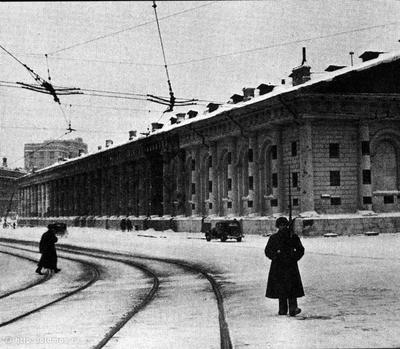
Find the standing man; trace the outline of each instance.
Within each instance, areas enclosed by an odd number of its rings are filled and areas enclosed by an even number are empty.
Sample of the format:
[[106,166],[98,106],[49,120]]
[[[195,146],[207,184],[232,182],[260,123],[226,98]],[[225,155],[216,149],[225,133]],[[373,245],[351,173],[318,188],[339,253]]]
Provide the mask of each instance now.
[[53,224],[49,224],[48,229],[42,236],[39,245],[39,250],[41,254],[42,254],[35,273],[42,275],[41,269],[46,268],[53,272],[58,273],[61,269],[57,269],[57,255],[56,251],[55,244],[58,240],[56,233],[56,229]]
[[278,232],[272,235],[269,239],[265,249],[265,255],[271,260],[271,264],[267,284],[266,297],[270,298],[279,299],[279,315],[286,315],[288,311],[290,316],[295,316],[302,311],[297,305],[297,298],[304,296],[304,292],[297,262],[301,259],[304,254],[304,249],[298,236],[291,232],[291,227],[289,227],[289,220],[285,217],[279,217],[276,222],[276,227],[278,228]]

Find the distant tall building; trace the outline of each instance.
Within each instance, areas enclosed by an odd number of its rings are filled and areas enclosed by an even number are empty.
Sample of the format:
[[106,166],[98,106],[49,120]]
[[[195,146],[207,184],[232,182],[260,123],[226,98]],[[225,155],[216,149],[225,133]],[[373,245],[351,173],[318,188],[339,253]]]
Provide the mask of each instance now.
[[7,167],[7,158],[4,157],[0,166],[0,214],[3,219],[5,215],[11,212],[16,212],[17,208],[17,202],[18,196],[16,191],[17,187],[16,179],[24,175],[25,173],[18,170],[13,170]]
[[49,166],[53,164],[61,159],[74,158],[88,152],[87,144],[83,142],[82,138],[76,138],[71,140],[46,140],[42,143],[28,143],[24,145],[24,165],[26,170],[29,171],[40,169]]

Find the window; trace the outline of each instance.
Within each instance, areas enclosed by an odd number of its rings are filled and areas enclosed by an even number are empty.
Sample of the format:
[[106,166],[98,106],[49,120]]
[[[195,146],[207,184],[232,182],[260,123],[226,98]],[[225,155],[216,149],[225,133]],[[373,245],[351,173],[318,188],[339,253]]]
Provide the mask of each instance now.
[[194,202],[191,206],[192,210],[195,210],[195,205]]
[[272,199],[271,202],[271,207],[277,207],[278,205],[278,200],[276,199]]
[[252,208],[253,206],[253,202],[254,201],[250,200],[248,202],[248,208]]
[[196,192],[196,184],[194,183],[192,183],[191,192],[193,194],[197,193]]
[[339,197],[331,197],[331,205],[341,205],[341,198]]
[[340,171],[330,171],[330,186],[340,186]]
[[253,176],[249,176],[249,182],[248,187],[249,185],[249,190],[253,190],[254,188],[254,183]]
[[208,204],[210,211],[213,207],[212,203],[209,203],[209,206]]
[[293,188],[297,188],[298,186],[298,172],[293,172],[292,175],[292,186]]
[[299,201],[298,198],[294,198],[293,201],[293,206],[298,206],[299,205]]
[[274,188],[278,187],[278,177],[277,173],[273,173],[272,176],[272,185]]
[[229,177],[227,183],[228,187],[228,191],[232,190],[232,179],[230,178]]
[[209,156],[208,159],[208,167],[211,168],[212,168],[212,156]]
[[55,155],[54,151],[50,151],[49,153],[49,157],[50,159],[54,159]]
[[212,192],[212,181],[209,181],[208,184],[208,191],[211,192]]
[[384,204],[393,204],[394,202],[394,196],[392,195],[386,195],[382,198],[384,198]]
[[277,146],[275,145],[274,144],[271,148],[271,158],[274,160],[278,159],[277,158]]
[[361,143],[361,147],[362,155],[370,155],[370,150],[369,141],[362,141]]
[[297,142],[292,142],[291,145],[291,152],[292,156],[297,156]]
[[228,209],[232,208],[232,203],[233,202],[229,201],[227,203],[227,208],[230,208]]
[[194,171],[195,171],[195,167],[196,163],[195,165],[195,159],[192,159],[191,162],[191,170]]
[[330,143],[329,146],[329,158],[339,158],[339,143]]
[[232,159],[231,152],[228,152],[227,155],[227,163],[230,164],[231,164]]
[[251,149],[248,149],[248,162],[253,162],[253,149],[249,148]]
[[366,184],[371,184],[371,170],[364,170],[362,171],[362,175],[363,179],[362,177],[363,182],[361,183]]
[[363,197],[363,204],[367,205],[368,204],[372,204],[372,197],[368,196],[367,197]]

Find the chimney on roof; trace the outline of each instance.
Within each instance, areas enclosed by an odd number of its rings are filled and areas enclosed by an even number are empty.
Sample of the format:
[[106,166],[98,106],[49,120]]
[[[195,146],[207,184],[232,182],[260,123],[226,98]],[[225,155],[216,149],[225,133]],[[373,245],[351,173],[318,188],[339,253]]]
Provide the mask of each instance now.
[[185,115],[187,114],[183,113],[177,113],[176,115],[177,119],[177,123],[181,122],[181,121],[185,120]]
[[365,62],[379,57],[380,53],[381,54],[386,52],[378,51],[366,51],[358,57],[362,59],[362,62]]
[[254,97],[255,88],[250,87],[246,88],[246,87],[242,89],[243,93],[243,101],[247,101]]
[[129,140],[131,140],[137,136],[137,131],[135,130],[130,130],[129,133]]
[[282,85],[285,85],[286,82],[285,79],[282,79],[281,82]]
[[106,140],[105,144],[106,148],[107,148],[113,144],[113,141],[109,139],[110,140]]
[[190,119],[196,117],[198,114],[198,112],[193,110],[191,110],[187,113],[189,118]]
[[7,167],[7,158],[5,157],[3,157],[2,162],[2,167]]
[[259,95],[263,95],[270,92],[274,89],[275,86],[274,85],[266,84],[263,83],[261,84],[256,88],[259,90]]
[[242,95],[235,94],[230,97],[230,102],[227,103],[235,104],[239,102],[243,101],[244,97],[243,95]]
[[347,66],[345,66],[329,65],[325,70],[326,72],[330,72],[345,68]]
[[102,146],[100,145],[96,148],[99,150],[103,149],[102,148]]
[[219,104],[214,103],[209,103],[207,106],[209,114],[210,113],[218,109],[219,105]]
[[302,84],[310,80],[310,75],[311,75],[310,71],[311,67],[307,65],[305,65],[306,61],[306,49],[307,48],[303,47],[303,52],[302,63],[300,66],[293,68],[292,73],[288,76],[293,78],[292,79],[292,85],[295,86]]
[[83,149],[79,149],[78,151],[78,155],[79,157],[84,154],[84,150]]
[[162,128],[163,126],[163,124],[161,123],[154,122],[156,123],[151,123],[152,128],[152,132],[156,131],[157,130]]
[[175,117],[171,117],[170,120],[170,124],[172,125],[177,123],[177,118]]

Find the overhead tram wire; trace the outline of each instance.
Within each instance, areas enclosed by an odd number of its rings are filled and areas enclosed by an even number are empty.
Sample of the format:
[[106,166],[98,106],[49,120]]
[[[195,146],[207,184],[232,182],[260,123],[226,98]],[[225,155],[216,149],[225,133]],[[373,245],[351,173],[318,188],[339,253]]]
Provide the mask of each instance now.
[[[141,23],[137,25],[126,28],[107,34],[102,35],[85,41],[68,46],[48,53],[48,55],[53,55],[81,46],[109,37],[128,31],[144,26],[151,24],[155,22],[155,19],[147,22]],[[172,17],[190,12],[207,6],[217,3],[217,1],[212,1],[205,4],[177,12],[171,14],[160,18],[160,20],[168,19]]]
[[231,56],[238,55],[260,51],[278,47],[282,47],[305,42],[322,39],[353,33],[358,32],[395,25],[400,24],[400,21],[397,21],[384,24],[365,27],[344,31],[334,33],[325,35],[320,35],[312,37],[290,41],[283,42],[260,47],[244,50],[223,54],[205,57],[201,58],[178,62],[168,64],[171,66],[175,66],[188,64],[201,62],[213,59],[222,58]]
[[[163,96],[159,97],[151,94],[143,94],[128,92],[112,91],[108,90],[77,88],[72,89],[72,90],[66,87],[59,86],[55,86],[59,94],[64,95],[74,95],[76,94],[90,96],[110,98],[115,98],[133,100],[148,101],[155,102],[161,104],[169,105],[169,99]],[[222,104],[224,103],[209,100],[199,99],[192,99],[175,97],[175,106],[181,106],[202,104],[213,103]],[[0,79],[0,87],[9,87],[16,88],[25,87],[24,83],[20,82],[14,83],[16,82],[2,81]],[[38,89],[40,85],[28,85],[32,88],[27,89],[33,90],[37,92],[48,93]],[[142,109],[139,111],[148,111]],[[132,110],[138,110],[137,108]]]
[[[64,118],[68,126],[67,131],[72,132],[71,123],[67,118],[65,112],[62,107],[60,100],[57,94],[57,92],[61,94],[75,94],[74,88],[69,88],[58,90],[50,83],[51,79],[49,70],[48,68],[49,79],[47,80],[43,78],[32,69],[20,60],[0,44],[0,48],[4,51],[26,69],[33,78],[39,85],[34,85],[22,83],[16,83],[21,85],[22,88],[30,89],[31,90],[37,92],[49,94],[53,96],[54,101],[58,104]],[[47,54],[46,59],[47,61]]]

